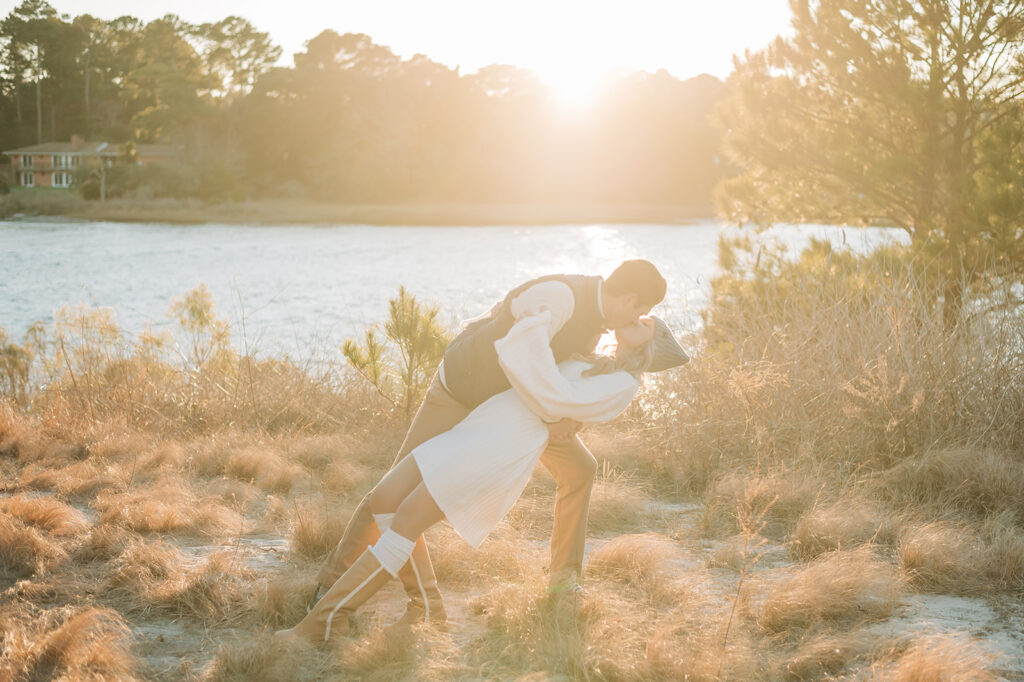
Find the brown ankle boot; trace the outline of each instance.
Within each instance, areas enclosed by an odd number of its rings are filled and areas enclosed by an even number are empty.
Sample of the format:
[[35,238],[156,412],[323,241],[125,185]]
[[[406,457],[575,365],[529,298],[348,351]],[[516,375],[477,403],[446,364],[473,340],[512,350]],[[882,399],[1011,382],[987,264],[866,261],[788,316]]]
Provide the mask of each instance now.
[[312,643],[326,643],[332,635],[347,635],[349,628],[348,616],[386,584],[392,577],[368,548],[356,561],[330,588],[308,613],[305,618],[292,628],[275,632],[275,637],[281,639],[296,636]]

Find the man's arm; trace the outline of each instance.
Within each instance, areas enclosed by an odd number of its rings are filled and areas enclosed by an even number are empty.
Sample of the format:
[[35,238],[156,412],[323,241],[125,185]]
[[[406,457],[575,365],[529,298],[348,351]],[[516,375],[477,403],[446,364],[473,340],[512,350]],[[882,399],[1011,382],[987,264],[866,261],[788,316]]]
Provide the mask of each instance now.
[[535,361],[534,350],[538,344],[545,342],[550,315],[546,312],[518,321],[505,337],[496,341],[495,345],[503,371],[524,402],[535,414],[548,421],[558,417],[566,417],[582,421],[605,421],[613,418],[628,406],[639,388],[639,382],[627,372],[614,372],[587,377],[583,380],[571,381],[555,368],[553,372],[546,371],[545,367]]

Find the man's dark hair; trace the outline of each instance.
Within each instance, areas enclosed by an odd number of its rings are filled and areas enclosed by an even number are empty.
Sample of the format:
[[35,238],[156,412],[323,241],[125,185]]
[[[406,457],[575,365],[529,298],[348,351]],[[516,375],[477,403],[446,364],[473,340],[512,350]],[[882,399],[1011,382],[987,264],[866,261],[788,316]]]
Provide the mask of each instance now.
[[667,286],[666,281],[654,265],[647,260],[639,259],[625,261],[612,272],[604,282],[605,291],[608,295],[615,296],[636,293],[640,303],[653,306],[661,302],[665,297]]

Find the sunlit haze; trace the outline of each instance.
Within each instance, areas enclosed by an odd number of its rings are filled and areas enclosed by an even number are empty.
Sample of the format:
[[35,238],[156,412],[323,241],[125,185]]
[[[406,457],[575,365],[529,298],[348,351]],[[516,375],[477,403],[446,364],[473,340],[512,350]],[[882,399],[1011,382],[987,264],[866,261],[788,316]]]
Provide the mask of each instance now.
[[[230,15],[243,15],[283,48],[282,64],[291,66],[293,53],[301,51],[305,42],[323,30],[368,34],[376,43],[388,46],[405,59],[419,53],[469,74],[488,64],[510,64],[533,70],[567,102],[585,100],[606,73],[619,67],[653,72],[663,68],[682,80],[705,72],[723,78],[731,71],[732,55],[763,47],[777,35],[789,32],[790,11],[786,0],[720,0],[713,2],[686,0],[638,0],[634,2],[528,0],[488,2],[469,0],[443,0],[429,3],[413,0],[325,3],[308,0],[239,3],[226,0],[158,0],[142,3],[132,0],[56,0],[51,3],[59,12],[74,15],[87,13],[105,19],[128,14],[147,21],[171,13],[193,23],[215,21]],[[1,0],[0,11],[5,15],[18,4],[17,0]]]

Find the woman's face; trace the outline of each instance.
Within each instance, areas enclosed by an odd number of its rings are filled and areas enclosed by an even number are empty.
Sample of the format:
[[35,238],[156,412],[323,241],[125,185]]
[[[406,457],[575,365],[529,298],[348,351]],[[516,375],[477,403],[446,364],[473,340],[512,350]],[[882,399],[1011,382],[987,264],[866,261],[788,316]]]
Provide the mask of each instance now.
[[654,320],[648,317],[644,317],[629,325],[615,330],[615,334],[618,346],[631,351],[644,345],[652,339],[654,334]]

